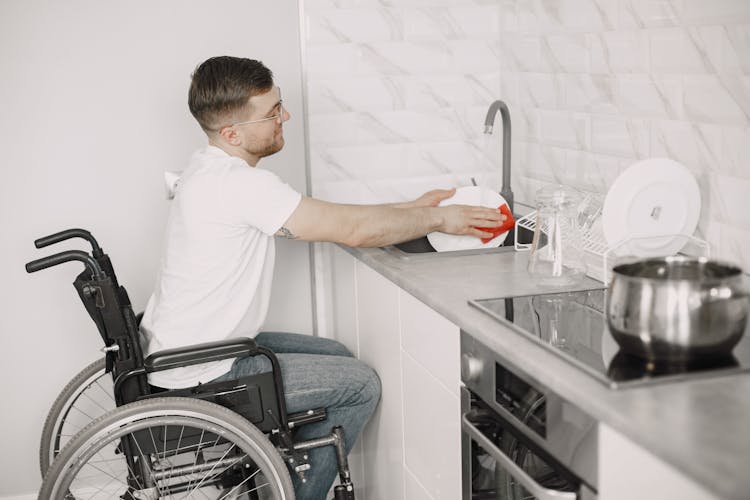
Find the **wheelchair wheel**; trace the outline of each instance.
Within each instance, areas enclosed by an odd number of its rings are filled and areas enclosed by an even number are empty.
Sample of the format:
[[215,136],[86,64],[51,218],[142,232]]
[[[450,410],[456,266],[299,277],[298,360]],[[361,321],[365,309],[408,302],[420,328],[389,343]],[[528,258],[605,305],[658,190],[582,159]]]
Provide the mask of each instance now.
[[101,358],[87,366],[72,379],[63,389],[55,400],[45,421],[42,432],[39,452],[40,466],[42,477],[46,474],[51,462],[70,439],[93,420],[116,407],[113,395],[113,382],[110,374],[105,372],[105,359]]
[[39,500],[99,499],[154,500],[163,498],[176,499],[198,498],[203,499],[253,499],[294,500],[294,493],[288,470],[277,450],[266,436],[243,417],[221,406],[200,400],[187,398],[167,397],[143,400],[117,408],[94,421],[71,440],[52,464],[43,482],[39,495]]

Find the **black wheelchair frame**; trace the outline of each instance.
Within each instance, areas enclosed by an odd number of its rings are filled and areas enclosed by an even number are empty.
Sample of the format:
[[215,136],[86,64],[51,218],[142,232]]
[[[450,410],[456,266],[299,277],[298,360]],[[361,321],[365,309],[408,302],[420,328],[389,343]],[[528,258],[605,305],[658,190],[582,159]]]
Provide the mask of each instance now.
[[[86,310],[95,324],[104,344],[106,368],[114,380],[114,397],[118,408],[133,402],[165,397],[187,397],[212,402],[236,412],[268,436],[289,468],[304,481],[306,471],[311,468],[306,450],[322,446],[335,446],[340,484],[334,487],[334,500],[354,500],[354,491],[345,450],[343,430],[335,426],[330,435],[306,441],[294,441],[294,430],[305,424],[326,420],[326,410],[321,408],[295,414],[287,414],[280,366],[274,353],[247,338],[201,344],[161,351],[144,358],[141,348],[138,318],[134,312],[126,290],[118,281],[111,262],[91,233],[82,229],[69,229],[35,240],[35,247],[41,248],[73,238],[83,238],[91,244],[92,254],[79,250],[68,250],[26,263],[26,271],[31,273],[72,261],[82,262],[86,267],[76,278],[73,284]],[[272,371],[236,380],[208,383],[185,389],[168,390],[152,386],[148,383],[147,374],[165,370],[225,359],[257,355],[265,356],[271,363]],[[133,437],[121,440],[120,446],[127,462],[130,475],[137,476],[142,467],[133,448],[137,447],[140,454],[152,452],[164,452],[176,443],[177,436],[160,436],[157,444],[152,437],[140,439],[137,433]],[[148,481],[144,477],[128,477],[131,489]],[[189,447],[191,437],[179,435],[178,447]]]

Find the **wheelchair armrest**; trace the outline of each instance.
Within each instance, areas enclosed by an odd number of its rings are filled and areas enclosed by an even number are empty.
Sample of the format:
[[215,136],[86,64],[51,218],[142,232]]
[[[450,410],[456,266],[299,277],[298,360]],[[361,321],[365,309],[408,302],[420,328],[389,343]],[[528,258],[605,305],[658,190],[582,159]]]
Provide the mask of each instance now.
[[210,362],[230,358],[260,354],[266,355],[265,350],[259,349],[253,338],[235,338],[227,340],[192,345],[179,348],[162,350],[151,354],[144,361],[144,368],[146,373]]

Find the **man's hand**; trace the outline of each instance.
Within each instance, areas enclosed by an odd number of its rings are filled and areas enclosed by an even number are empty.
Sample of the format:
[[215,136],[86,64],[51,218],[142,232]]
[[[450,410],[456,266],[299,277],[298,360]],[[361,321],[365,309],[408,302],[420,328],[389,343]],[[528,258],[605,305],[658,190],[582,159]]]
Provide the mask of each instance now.
[[494,228],[499,226],[506,220],[506,216],[500,213],[498,209],[487,208],[483,207],[462,205],[452,205],[444,207],[439,207],[442,217],[442,223],[438,229],[441,232],[459,235],[466,235],[475,236],[479,238],[488,238],[493,236],[492,232],[480,230],[483,228]]

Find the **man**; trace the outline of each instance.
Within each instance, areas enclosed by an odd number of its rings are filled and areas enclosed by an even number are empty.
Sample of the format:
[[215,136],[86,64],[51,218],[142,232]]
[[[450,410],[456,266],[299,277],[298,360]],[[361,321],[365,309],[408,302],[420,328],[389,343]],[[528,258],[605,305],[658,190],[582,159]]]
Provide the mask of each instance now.
[[[383,246],[419,237],[434,230],[490,238],[492,234],[479,228],[495,228],[505,219],[497,210],[464,206],[437,207],[440,201],[453,195],[453,190],[434,190],[409,203],[389,205],[340,205],[302,196],[271,172],[256,167],[260,159],[280,151],[284,145],[283,123],[290,118],[269,70],[259,61],[229,57],[214,57],[202,63],[193,73],[189,96],[189,109],[209,138],[207,147],[195,153],[179,181],[167,227],[166,248],[155,290],[147,305],[141,327],[147,342],[147,352],[236,337],[251,337],[277,354],[281,365],[288,411],[295,412],[325,406],[328,421],[303,426],[297,433],[302,440],[327,434],[335,424],[344,428],[348,453],[379,401],[380,385],[376,374],[336,341],[303,335],[259,332],[267,312],[274,265],[274,236],[310,241],[333,242],[351,246]],[[267,371],[270,367],[264,357],[220,361],[151,374],[150,383],[161,387],[178,388]],[[323,500],[336,475],[334,451],[330,446],[311,450],[312,469],[304,485],[293,475],[297,499]]]

